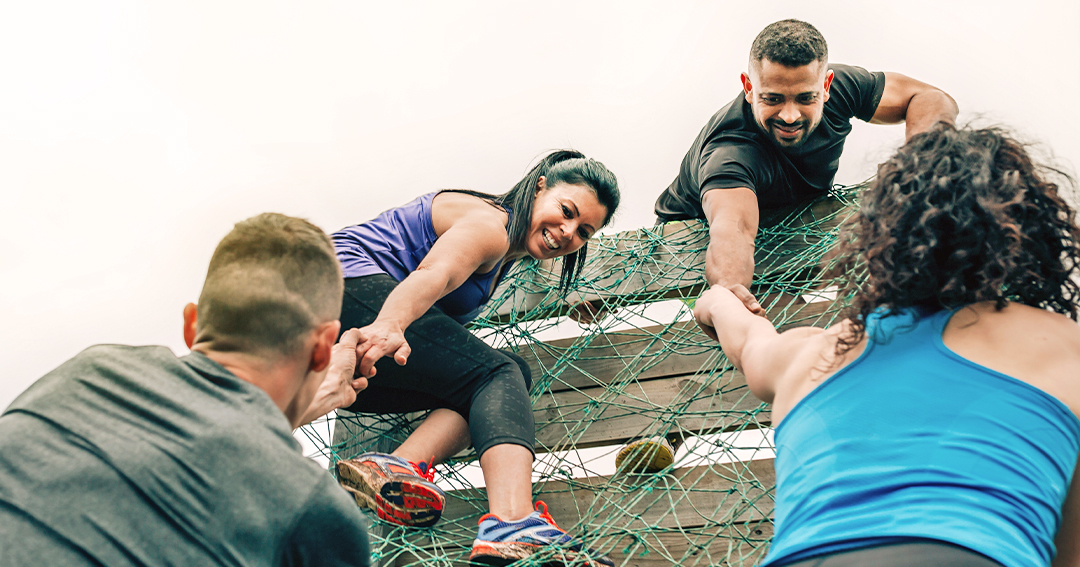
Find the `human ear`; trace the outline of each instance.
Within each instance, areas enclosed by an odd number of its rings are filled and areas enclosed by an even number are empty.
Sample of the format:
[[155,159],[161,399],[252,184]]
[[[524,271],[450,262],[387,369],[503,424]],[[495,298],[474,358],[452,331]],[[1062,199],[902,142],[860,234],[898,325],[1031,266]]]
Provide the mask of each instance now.
[[546,176],[540,176],[537,183],[537,188],[536,193],[537,195],[542,191],[546,189]]
[[745,96],[746,102],[752,104],[752,84],[750,78],[748,74],[744,72],[740,76]]
[[827,102],[829,98],[831,85],[834,77],[834,72],[830,69],[826,74],[824,84],[824,91],[823,102]]
[[309,370],[312,372],[320,372],[327,368],[331,359],[331,354],[333,346],[336,342],[341,326],[340,321],[336,320],[321,324],[315,331],[316,338],[314,347],[312,352]]
[[193,346],[196,334],[197,312],[197,306],[193,303],[187,303],[183,309],[183,336],[186,344],[189,349]]

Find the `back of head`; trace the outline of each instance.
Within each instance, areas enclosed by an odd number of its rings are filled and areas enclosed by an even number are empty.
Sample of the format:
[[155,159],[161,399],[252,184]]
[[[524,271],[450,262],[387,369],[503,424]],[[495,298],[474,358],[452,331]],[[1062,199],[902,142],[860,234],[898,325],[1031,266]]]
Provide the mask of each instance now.
[[839,261],[833,271],[843,279],[861,320],[882,306],[891,312],[902,308],[953,309],[977,302],[992,301],[1001,309],[1008,300],[1076,316],[1080,289],[1070,277],[1080,263],[1080,232],[1075,223],[1075,212],[1060,196],[1055,178],[1069,188],[1075,188],[1066,174],[1034,164],[1026,147],[1000,128],[970,129],[940,123],[929,131],[915,136],[878,169],[877,179],[862,197],[860,210],[847,224],[836,253]]
[[750,65],[757,68],[764,59],[790,67],[801,67],[817,61],[824,63],[828,62],[828,49],[825,39],[815,27],[808,23],[793,18],[772,23],[761,31],[752,43],[750,54]]
[[237,351],[250,353],[292,355],[302,344],[304,337],[318,325],[339,318],[343,292],[343,277],[330,240],[322,230],[305,220],[274,213],[264,213],[236,224],[232,231],[220,242],[211,260],[204,286],[199,299],[195,343],[203,343],[213,350],[221,352]]

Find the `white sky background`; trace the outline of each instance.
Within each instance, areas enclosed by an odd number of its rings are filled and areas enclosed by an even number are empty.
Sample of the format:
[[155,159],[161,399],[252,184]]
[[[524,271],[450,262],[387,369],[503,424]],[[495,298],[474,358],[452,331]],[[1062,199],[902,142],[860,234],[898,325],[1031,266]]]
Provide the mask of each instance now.
[[[213,248],[233,223],[266,210],[305,216],[328,231],[364,221],[423,192],[454,186],[503,193],[545,150],[571,146],[606,163],[619,177],[625,203],[609,232],[653,224],[652,202],[674,177],[682,157],[707,118],[736,95],[752,38],[767,24],[786,17],[806,18],[824,32],[834,61],[909,74],[946,90],[958,100],[964,118],[979,113],[1047,144],[1071,170],[1080,162],[1080,33],[1080,3],[1069,1],[743,2],[505,2],[281,2],[9,1],[0,8],[0,384],[0,409],[40,376],[88,346],[99,343],[163,344],[182,354],[181,307],[196,300]],[[858,125],[848,142],[837,182],[860,182],[901,142],[904,128]]]

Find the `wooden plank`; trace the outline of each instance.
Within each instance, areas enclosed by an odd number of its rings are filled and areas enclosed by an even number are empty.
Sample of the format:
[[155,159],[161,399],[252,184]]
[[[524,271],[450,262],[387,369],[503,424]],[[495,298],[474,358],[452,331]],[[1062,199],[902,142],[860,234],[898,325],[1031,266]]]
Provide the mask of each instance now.
[[[708,232],[704,222],[699,220],[669,222],[660,227],[642,228],[598,238],[592,254],[583,270],[580,288],[573,298],[573,302],[603,299],[607,305],[614,307],[657,300],[664,298],[697,296],[704,288],[704,256],[708,243]],[[773,285],[794,277],[803,280],[814,275],[817,266],[808,266],[803,254],[808,250],[825,245],[838,225],[854,212],[855,208],[839,200],[828,198],[813,203],[781,220],[782,225],[769,227],[763,224],[755,251],[755,281],[768,281]],[[494,323],[562,316],[568,311],[568,305],[548,292],[558,283],[559,260],[549,260],[541,263],[533,272],[504,282],[493,296],[500,297],[512,285],[515,291],[512,297],[492,306],[487,318]],[[536,307],[547,306],[529,315]]]
[[[534,486],[535,499],[544,501],[552,514],[562,526],[602,527],[609,531],[683,528],[759,520],[772,515],[773,503],[771,491],[776,481],[772,458],[745,462],[708,465],[678,469],[667,475],[615,475],[539,483]],[[481,488],[449,492],[442,522],[474,526],[479,517],[487,512],[486,492]]]
[[[669,567],[676,565],[683,567],[751,567],[765,557],[773,531],[773,523],[768,519],[757,522],[731,524],[721,527],[694,528],[677,531],[651,531],[622,536],[601,537],[590,541],[590,545],[601,550],[612,559],[617,567]],[[396,567],[418,567],[436,564],[457,567],[475,567],[467,561],[471,543],[471,537],[437,549],[402,548],[391,557]]]
[[536,424],[536,449],[541,452],[565,450],[619,444],[642,436],[676,434],[685,436],[715,433],[737,429],[754,429],[771,424],[771,412],[749,392],[742,374],[731,370],[721,373],[693,374],[643,382],[632,381],[617,388],[593,388],[546,394],[533,404]]
[[[625,381],[630,378],[641,380],[677,375],[698,373],[709,364],[715,364],[719,359],[719,349],[713,341],[704,335],[692,320],[669,324],[526,345],[519,352],[529,365],[535,381],[546,373],[555,374],[555,379],[550,385],[550,390],[555,392],[570,389],[581,389]],[[778,330],[805,325],[824,326],[832,322],[837,309],[831,302],[806,303],[792,301],[778,302],[774,305],[764,302],[769,308],[770,320],[784,320]]]
[[[723,558],[757,559],[762,544],[770,537],[773,508],[772,487],[776,484],[772,459],[677,469],[668,475],[618,475],[539,483],[535,499],[544,501],[553,517],[572,534],[579,535],[592,547],[622,558],[621,565],[659,565],[659,555],[644,563],[641,553],[647,548],[659,553],[659,543],[672,544],[672,548],[665,547],[668,557],[682,549],[720,559],[721,563],[699,563],[703,565],[722,565]],[[431,532],[397,527],[389,536],[385,545],[389,555],[396,557],[397,565],[416,565],[417,560],[449,559],[441,565],[457,565],[466,558],[480,516],[488,512],[483,488],[449,492],[442,522]],[[707,547],[695,546],[695,542],[708,542]]]
[[636,567],[668,567],[675,565],[682,567],[710,566],[737,567],[756,565],[766,554],[773,532],[773,523],[768,520],[743,524],[733,524],[720,528],[709,528],[679,532],[649,532],[621,538],[605,545],[602,549],[611,549],[608,554],[617,566]]

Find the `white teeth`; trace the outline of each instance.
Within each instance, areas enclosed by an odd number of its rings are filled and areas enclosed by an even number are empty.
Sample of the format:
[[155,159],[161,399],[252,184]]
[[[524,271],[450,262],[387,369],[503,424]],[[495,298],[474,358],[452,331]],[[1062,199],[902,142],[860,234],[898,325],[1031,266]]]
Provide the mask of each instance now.
[[545,243],[550,249],[555,250],[559,248],[558,244],[549,234],[546,230],[542,232],[542,235]]

